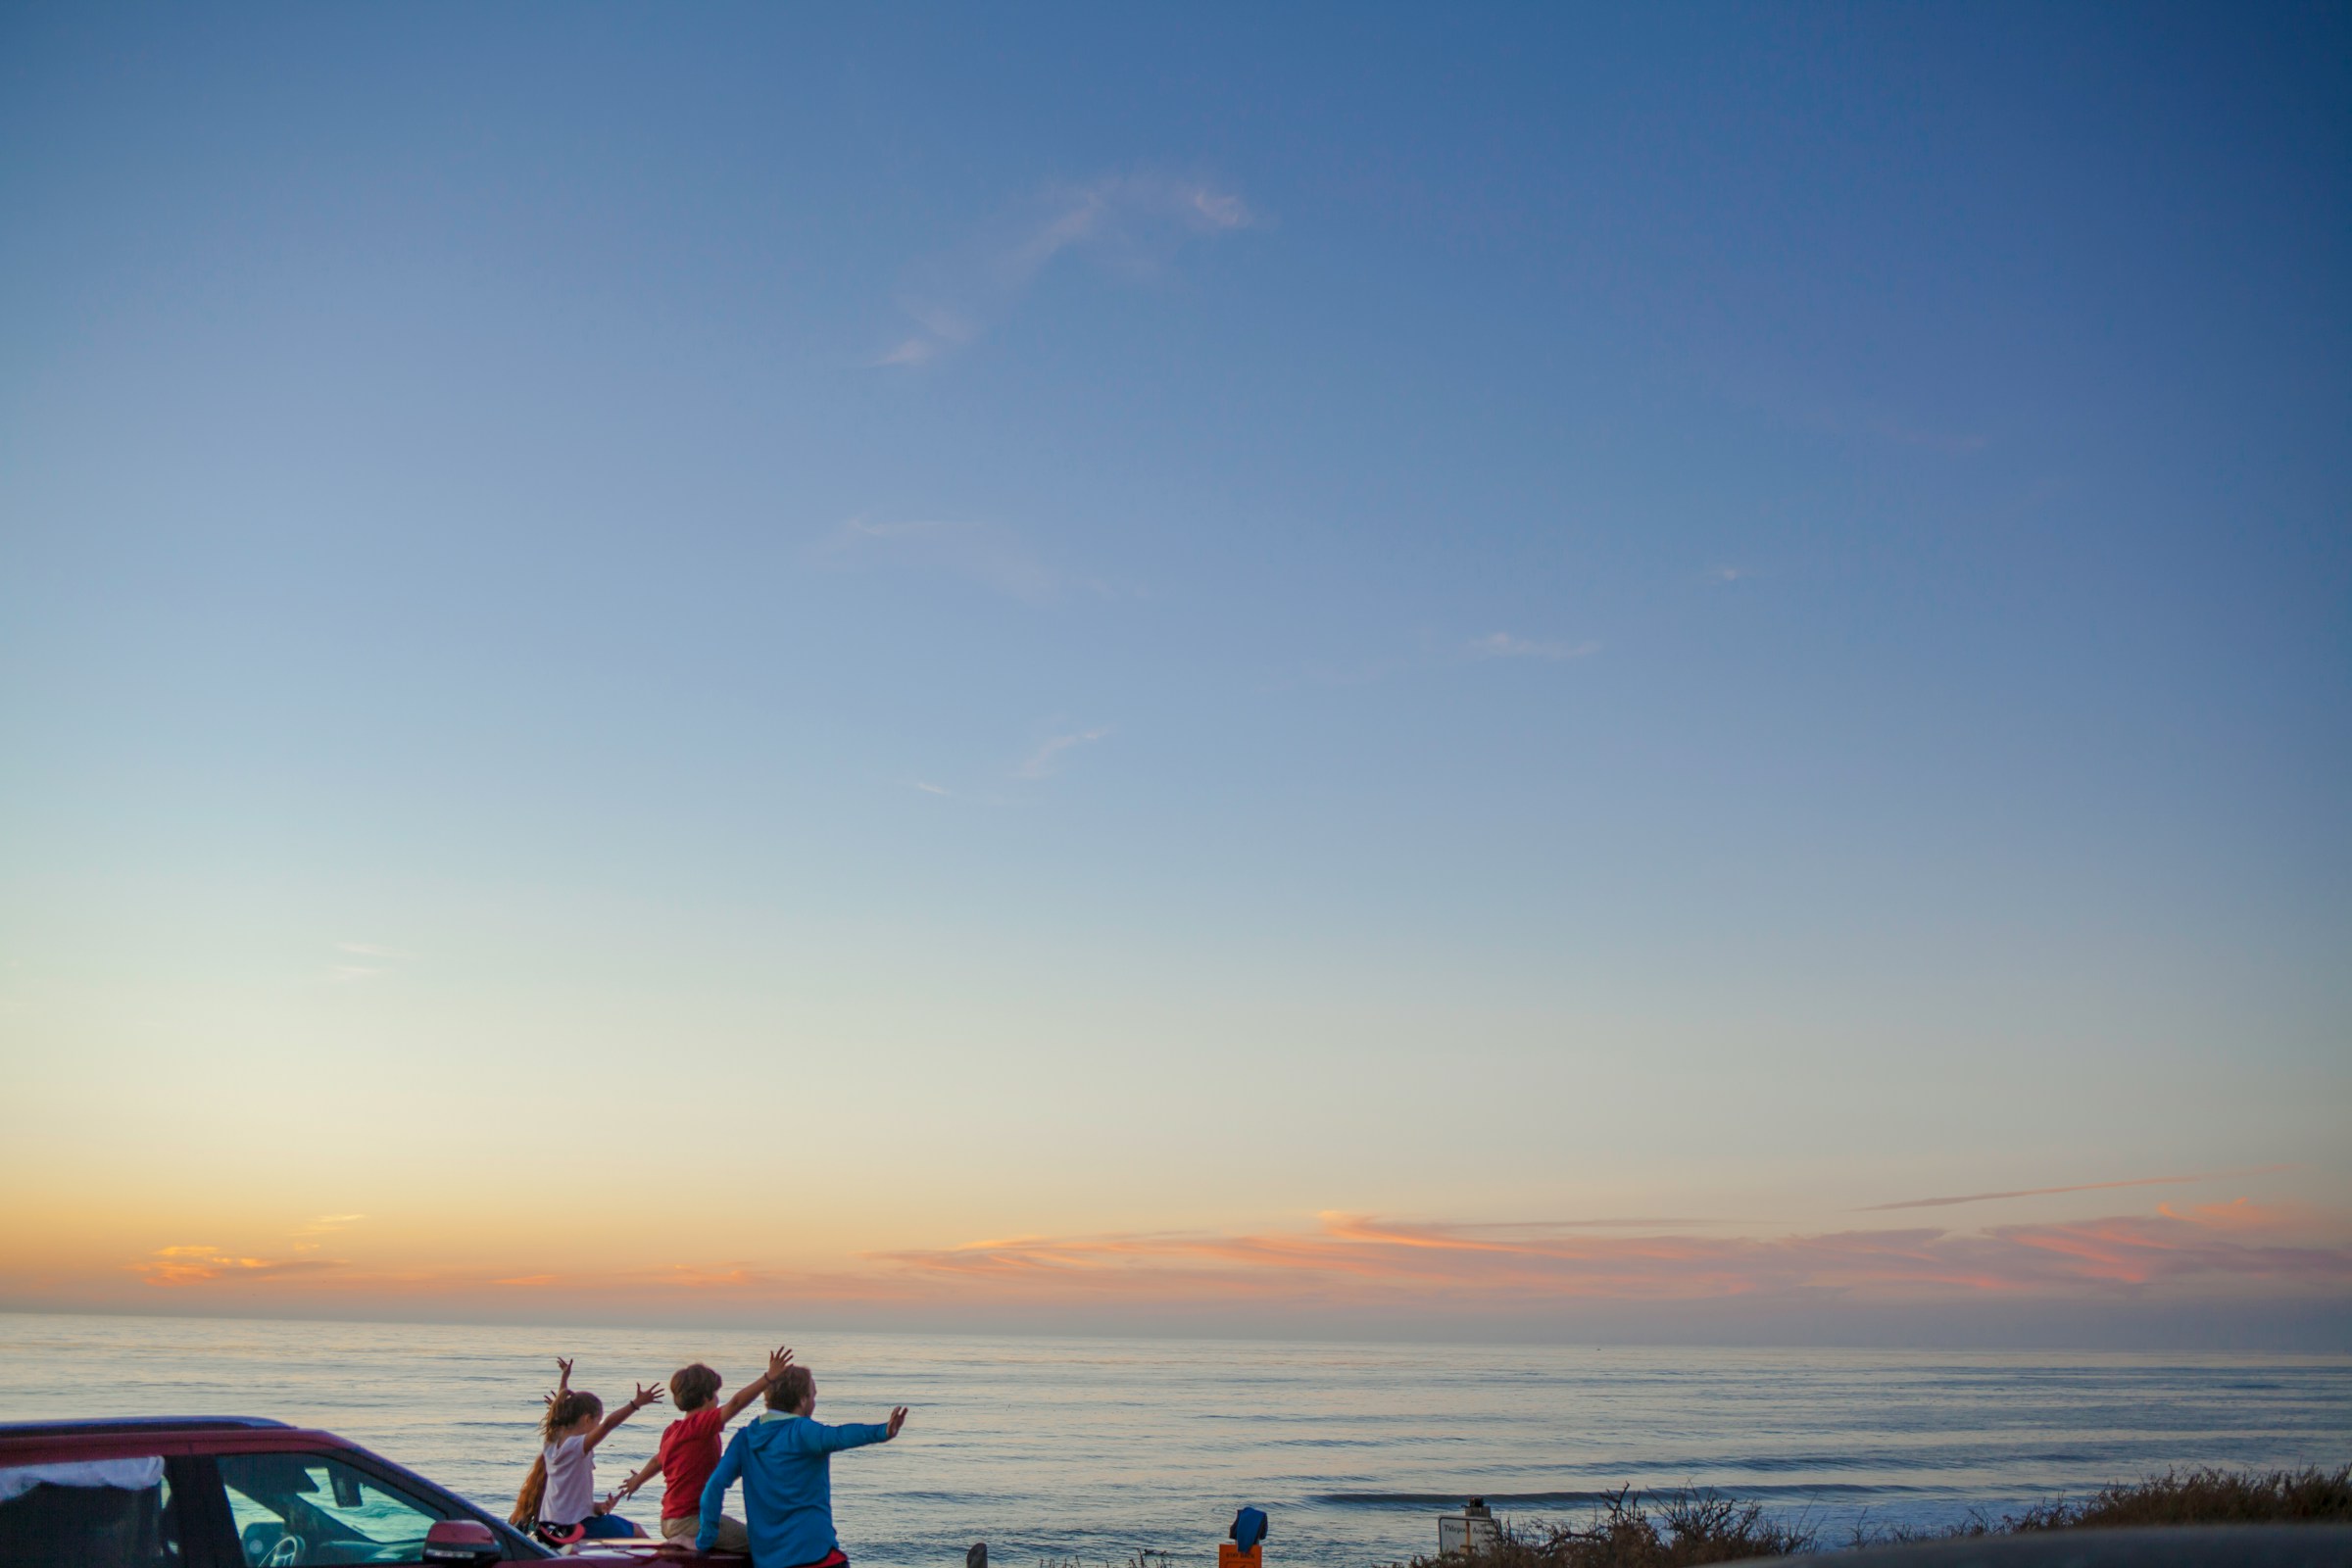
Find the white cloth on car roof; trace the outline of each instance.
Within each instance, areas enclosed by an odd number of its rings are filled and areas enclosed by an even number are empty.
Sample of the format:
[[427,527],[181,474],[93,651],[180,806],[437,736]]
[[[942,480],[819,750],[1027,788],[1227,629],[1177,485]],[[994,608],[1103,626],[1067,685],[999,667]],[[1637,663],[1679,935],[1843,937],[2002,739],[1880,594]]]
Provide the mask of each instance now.
[[137,1491],[157,1487],[163,1481],[164,1459],[158,1455],[104,1460],[0,1467],[0,1502],[10,1501],[43,1484],[70,1487],[102,1487]]

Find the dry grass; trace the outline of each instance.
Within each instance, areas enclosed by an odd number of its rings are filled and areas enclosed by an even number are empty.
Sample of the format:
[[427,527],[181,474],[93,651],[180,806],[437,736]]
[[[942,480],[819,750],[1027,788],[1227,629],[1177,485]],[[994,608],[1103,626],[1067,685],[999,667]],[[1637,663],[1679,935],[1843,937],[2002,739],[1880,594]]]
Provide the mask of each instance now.
[[[1476,1555],[1476,1568],[1674,1568],[1813,1551],[1817,1533],[1802,1522],[1781,1521],[1758,1506],[1707,1493],[1669,1494],[1649,1499],[1621,1488],[1582,1525],[1505,1524],[1499,1544]],[[2336,1469],[2242,1473],[2201,1468],[2106,1488],[2084,1501],[2056,1500],[1993,1523],[1983,1519],[1932,1532],[1890,1528],[1857,1530],[1853,1545],[2064,1529],[2292,1522],[2352,1523],[2352,1465]],[[1414,1558],[1408,1568],[1469,1568],[1459,1554]]]
[[2333,1471],[2229,1472],[2210,1468],[2168,1473],[2133,1484],[2108,1486],[2084,1501],[2055,1500],[1993,1523],[1981,1518],[1964,1525],[1927,1532],[1901,1528],[1856,1532],[1855,1544],[1885,1544],[2047,1530],[2267,1523],[2352,1523],[2352,1465]]
[[2083,1503],[2053,1502],[2003,1524],[2016,1530],[2244,1523],[2352,1522],[2352,1465],[2328,1473],[2313,1468],[2295,1472],[2238,1473],[2212,1469],[2173,1472],[2132,1485],[2107,1487]]
[[[1807,1551],[1815,1544],[1812,1531],[1772,1518],[1762,1507],[1706,1493],[1668,1494],[1648,1500],[1627,1488],[1608,1496],[1584,1525],[1501,1525],[1501,1541],[1475,1555],[1478,1568],[1679,1568]],[[1416,1557],[1410,1568],[1464,1568],[1459,1554],[1440,1558]]]

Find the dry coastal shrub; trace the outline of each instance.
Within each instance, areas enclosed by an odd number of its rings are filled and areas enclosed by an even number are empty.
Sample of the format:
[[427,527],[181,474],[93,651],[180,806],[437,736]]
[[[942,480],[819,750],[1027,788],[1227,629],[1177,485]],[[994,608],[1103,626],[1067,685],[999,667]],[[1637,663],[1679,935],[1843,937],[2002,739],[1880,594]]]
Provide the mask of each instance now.
[[2243,1474],[2207,1468],[2150,1478],[2133,1485],[2109,1486],[2082,1503],[2053,1502],[2002,1523],[2009,1530],[2034,1530],[2249,1523],[2352,1522],[2352,1465],[2329,1472],[2314,1469]]
[[[1768,1515],[1761,1506],[1706,1493],[1671,1494],[1648,1502],[1628,1487],[1606,1496],[1584,1526],[1504,1523],[1498,1543],[1474,1555],[1415,1556],[1408,1568],[1680,1568],[1812,1551],[1817,1544],[1814,1530]],[[2055,1500],[1991,1524],[1981,1516],[1959,1525],[1931,1530],[1857,1527],[1851,1544],[1867,1545],[2066,1529],[2269,1523],[2352,1523],[2352,1467],[2243,1474],[2206,1468],[2104,1488],[2084,1502]]]
[[[1585,1525],[1502,1524],[1498,1542],[1475,1554],[1476,1568],[1687,1568],[1809,1550],[1814,1544],[1813,1531],[1773,1518],[1760,1506],[1706,1493],[1672,1494],[1650,1500],[1625,1487],[1605,1496]],[[1464,1568],[1464,1559],[1457,1554],[1442,1558],[1416,1557],[1410,1568]]]

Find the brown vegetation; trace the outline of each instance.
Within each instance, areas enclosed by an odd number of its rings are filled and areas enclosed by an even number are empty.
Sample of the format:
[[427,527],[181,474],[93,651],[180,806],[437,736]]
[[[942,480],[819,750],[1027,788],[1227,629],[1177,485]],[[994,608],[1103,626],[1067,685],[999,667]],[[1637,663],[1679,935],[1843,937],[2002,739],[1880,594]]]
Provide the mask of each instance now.
[[[1678,1568],[1805,1552],[1817,1545],[1814,1529],[1771,1516],[1760,1506],[1706,1493],[1672,1494],[1646,1499],[1627,1488],[1608,1496],[1583,1525],[1505,1524],[1499,1543],[1477,1553],[1477,1568]],[[2201,1468],[2106,1488],[2084,1501],[2054,1500],[1993,1523],[1981,1518],[1964,1525],[1927,1532],[1902,1528],[1856,1531],[1854,1545],[2062,1529],[2304,1522],[2352,1523],[2352,1465],[2336,1469],[2242,1473]],[[1408,1568],[1466,1568],[1463,1557],[1415,1557]]]
[[2315,1468],[2258,1474],[2203,1469],[2147,1480],[2132,1486],[2110,1486],[2082,1504],[2053,1503],[2020,1518],[2013,1528],[2034,1529],[2243,1523],[2352,1522],[2352,1465],[2328,1473]]
[[[1627,1487],[1609,1495],[1583,1526],[1541,1524],[1526,1526],[1503,1524],[1499,1542],[1476,1553],[1477,1568],[1674,1568],[1793,1553],[1810,1549],[1815,1544],[1812,1531],[1774,1519],[1759,1505],[1702,1493],[1674,1494],[1647,1500]],[[1416,1557],[1409,1568],[1463,1568],[1464,1558],[1454,1554],[1440,1558]]]

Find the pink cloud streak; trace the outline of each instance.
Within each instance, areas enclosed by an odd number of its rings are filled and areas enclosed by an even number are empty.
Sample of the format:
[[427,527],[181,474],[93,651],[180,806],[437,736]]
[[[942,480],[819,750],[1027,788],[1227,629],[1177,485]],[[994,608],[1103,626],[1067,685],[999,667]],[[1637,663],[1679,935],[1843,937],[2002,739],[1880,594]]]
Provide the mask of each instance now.
[[1546,1299],[1678,1299],[1824,1292],[1879,1298],[2131,1291],[2161,1284],[2266,1292],[2352,1288],[2352,1248],[2256,1240],[2284,1222],[2240,1203],[2056,1224],[2013,1225],[1966,1234],[1936,1229],[1866,1230],[1771,1238],[1496,1233],[1497,1228],[1440,1223],[1409,1224],[1342,1213],[1325,1214],[1318,1232],[1241,1235],[1127,1235],[1031,1239],[878,1254],[876,1262],[966,1287],[1167,1297],[1240,1296],[1308,1299],[1344,1289],[1490,1305]]
[[1957,1231],[1927,1227],[1782,1235],[1597,1234],[1575,1226],[1406,1222],[1334,1211],[1298,1231],[1020,1236],[951,1247],[871,1252],[857,1266],[821,1272],[744,1260],[677,1262],[585,1272],[519,1258],[499,1269],[370,1270],[344,1260],[245,1258],[212,1247],[171,1247],[127,1266],[151,1291],[316,1298],[445,1299],[532,1298],[675,1308],[773,1305],[943,1309],[1099,1306],[1122,1311],[1227,1306],[1314,1311],[1343,1305],[1473,1315],[1538,1311],[1570,1304],[1836,1300],[1895,1305],[1939,1300],[2271,1298],[2352,1295],[2352,1247],[2328,1217],[2239,1200],[2142,1214]]
[[2289,1165],[2277,1164],[2246,1169],[2129,1179],[2081,1184],[1920,1199],[1867,1205],[1854,1212],[1877,1212],[1968,1204],[1985,1201],[2163,1185],[2180,1185],[2219,1179],[2231,1179],[2276,1173],[2291,1169]]

